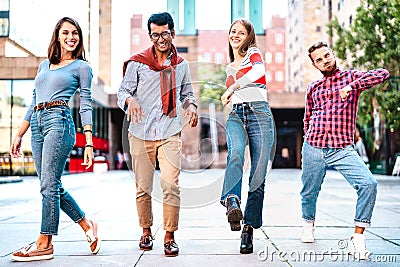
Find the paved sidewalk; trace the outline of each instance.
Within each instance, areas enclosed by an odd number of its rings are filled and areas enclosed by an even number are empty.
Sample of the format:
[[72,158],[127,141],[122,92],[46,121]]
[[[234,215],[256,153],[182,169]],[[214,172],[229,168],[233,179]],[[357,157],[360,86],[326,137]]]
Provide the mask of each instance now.
[[[63,176],[63,185],[77,201],[88,217],[99,222],[100,236],[103,240],[102,248],[97,256],[91,255],[82,230],[62,213],[59,235],[54,237],[55,259],[47,261],[26,263],[15,263],[10,260],[10,254],[36,239],[40,228],[41,208],[41,198],[37,177],[22,177],[24,182],[0,184],[0,266],[182,266],[400,266],[400,177],[375,175],[378,182],[378,195],[373,217],[373,226],[366,231],[367,246],[373,253],[371,261],[356,262],[346,254],[347,240],[353,231],[353,220],[355,209],[356,193],[338,173],[329,170],[319,197],[316,225],[316,242],[311,244],[304,244],[299,241],[301,217],[299,190],[301,169],[273,169],[267,179],[263,219],[263,227],[255,231],[254,254],[244,255],[239,254],[240,232],[231,232],[226,220],[225,211],[218,201],[223,179],[223,170],[217,169],[182,172],[181,179],[182,203],[180,225],[175,237],[180,248],[180,256],[168,259],[163,254],[162,204],[158,201],[154,201],[154,225],[152,229],[155,237],[153,250],[144,252],[138,249],[138,243],[141,233],[138,222],[135,204],[135,188],[133,180],[128,171],[110,171],[106,173],[90,173]],[[159,182],[155,181],[155,199],[159,201],[161,195]]]

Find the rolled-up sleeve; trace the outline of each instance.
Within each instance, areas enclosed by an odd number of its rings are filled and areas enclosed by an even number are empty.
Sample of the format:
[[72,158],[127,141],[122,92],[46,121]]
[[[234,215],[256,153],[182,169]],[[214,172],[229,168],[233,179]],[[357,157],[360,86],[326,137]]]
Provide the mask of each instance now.
[[380,68],[380,69],[365,71],[352,71],[352,74],[355,80],[350,83],[349,86],[356,90],[365,90],[373,87],[376,85],[384,83],[388,78],[389,78],[390,74],[386,69]]
[[182,104],[182,107],[186,108],[189,104],[194,104],[197,108],[197,103],[194,94],[194,90],[192,84],[190,72],[189,67],[186,61],[184,61],[180,64],[182,64],[182,69],[180,70],[183,74],[182,79],[180,86],[181,86],[180,95],[180,100]]
[[140,63],[133,61],[132,61],[128,63],[126,71],[118,91],[117,96],[117,103],[120,108],[125,112],[126,112],[127,107],[125,103],[125,102],[128,97],[135,96],[135,95],[137,91],[138,72],[138,68]]

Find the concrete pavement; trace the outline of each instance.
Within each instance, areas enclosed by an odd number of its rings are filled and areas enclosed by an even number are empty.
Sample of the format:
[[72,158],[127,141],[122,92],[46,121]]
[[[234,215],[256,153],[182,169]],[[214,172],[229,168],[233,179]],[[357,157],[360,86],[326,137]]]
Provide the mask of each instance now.
[[262,228],[254,232],[254,254],[244,255],[239,254],[240,232],[231,232],[226,220],[225,211],[218,201],[222,185],[223,173],[222,168],[196,171],[183,171],[181,175],[182,206],[180,218],[180,225],[175,237],[180,248],[180,256],[168,259],[163,253],[163,240],[161,192],[158,180],[154,184],[154,224],[152,230],[155,237],[153,250],[144,252],[138,249],[138,243],[141,233],[138,222],[135,204],[135,189],[133,179],[128,171],[111,171],[104,173],[89,173],[63,176],[63,184],[86,213],[87,217],[96,220],[99,224],[99,234],[103,241],[102,248],[97,256],[91,255],[82,230],[62,213],[59,231],[59,235],[54,237],[55,256],[53,260],[27,263],[15,263],[10,260],[11,253],[36,240],[40,228],[41,208],[41,199],[37,177],[23,177],[23,182],[0,184],[0,266],[321,266],[400,266],[400,177],[375,175],[378,182],[378,195],[371,228],[366,231],[367,246],[373,253],[370,261],[355,262],[346,252],[347,241],[353,230],[353,220],[355,209],[356,193],[336,171],[328,171],[319,199],[316,223],[315,243],[305,245],[298,240],[301,230],[300,189],[300,169],[273,169],[267,179]]

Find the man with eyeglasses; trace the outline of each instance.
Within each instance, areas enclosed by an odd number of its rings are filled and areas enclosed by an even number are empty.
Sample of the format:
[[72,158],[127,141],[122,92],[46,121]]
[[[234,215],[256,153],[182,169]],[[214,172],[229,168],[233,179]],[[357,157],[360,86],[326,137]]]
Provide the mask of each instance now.
[[166,256],[178,256],[179,250],[174,238],[174,233],[178,228],[180,204],[180,192],[178,182],[180,171],[181,145],[181,117],[177,102],[180,101],[184,110],[184,117],[190,127],[194,127],[198,124],[197,106],[194,95],[188,64],[178,53],[172,42],[175,36],[174,21],[169,13],[165,12],[151,15],[147,23],[150,40],[154,43],[147,49],[133,56],[123,64],[123,79],[118,92],[118,105],[125,112],[130,123],[128,135],[132,160],[132,166],[136,182],[136,202],[139,220],[139,225],[144,229],[138,247],[143,250],[151,250],[153,246],[153,239],[151,228],[153,224],[152,201],[153,178],[156,162],[158,160],[161,173],[160,181],[163,193],[163,217],[165,234],[164,239],[164,252]]
[[323,74],[323,78],[309,84],[306,94],[306,101],[304,119],[304,141],[302,149],[302,184],[301,197],[303,225],[301,241],[305,243],[314,243],[314,225],[316,210],[316,203],[327,169],[332,167],[342,174],[347,181],[356,191],[358,196],[354,221],[355,230],[348,243],[348,252],[358,259],[369,259],[370,253],[366,248],[365,243],[364,228],[370,226],[377,190],[377,183],[372,174],[357,153],[353,146],[359,98],[363,91],[376,85],[384,83],[389,77],[389,72],[383,68],[379,69],[366,71],[352,70],[341,70],[337,65],[335,55],[326,42],[319,41],[311,46],[308,51],[313,66]]

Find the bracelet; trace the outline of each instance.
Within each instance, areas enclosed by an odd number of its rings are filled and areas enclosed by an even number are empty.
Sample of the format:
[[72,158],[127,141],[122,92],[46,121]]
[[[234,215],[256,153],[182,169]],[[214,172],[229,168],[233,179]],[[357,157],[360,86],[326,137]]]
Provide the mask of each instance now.
[[229,91],[233,93],[235,93],[233,92],[235,91],[230,88],[228,88],[227,91]]
[[84,132],[88,132],[92,133],[92,130],[87,129],[82,132],[86,133]]
[[93,145],[89,144],[87,144],[86,143],[85,148],[88,147],[92,147],[93,149]]

